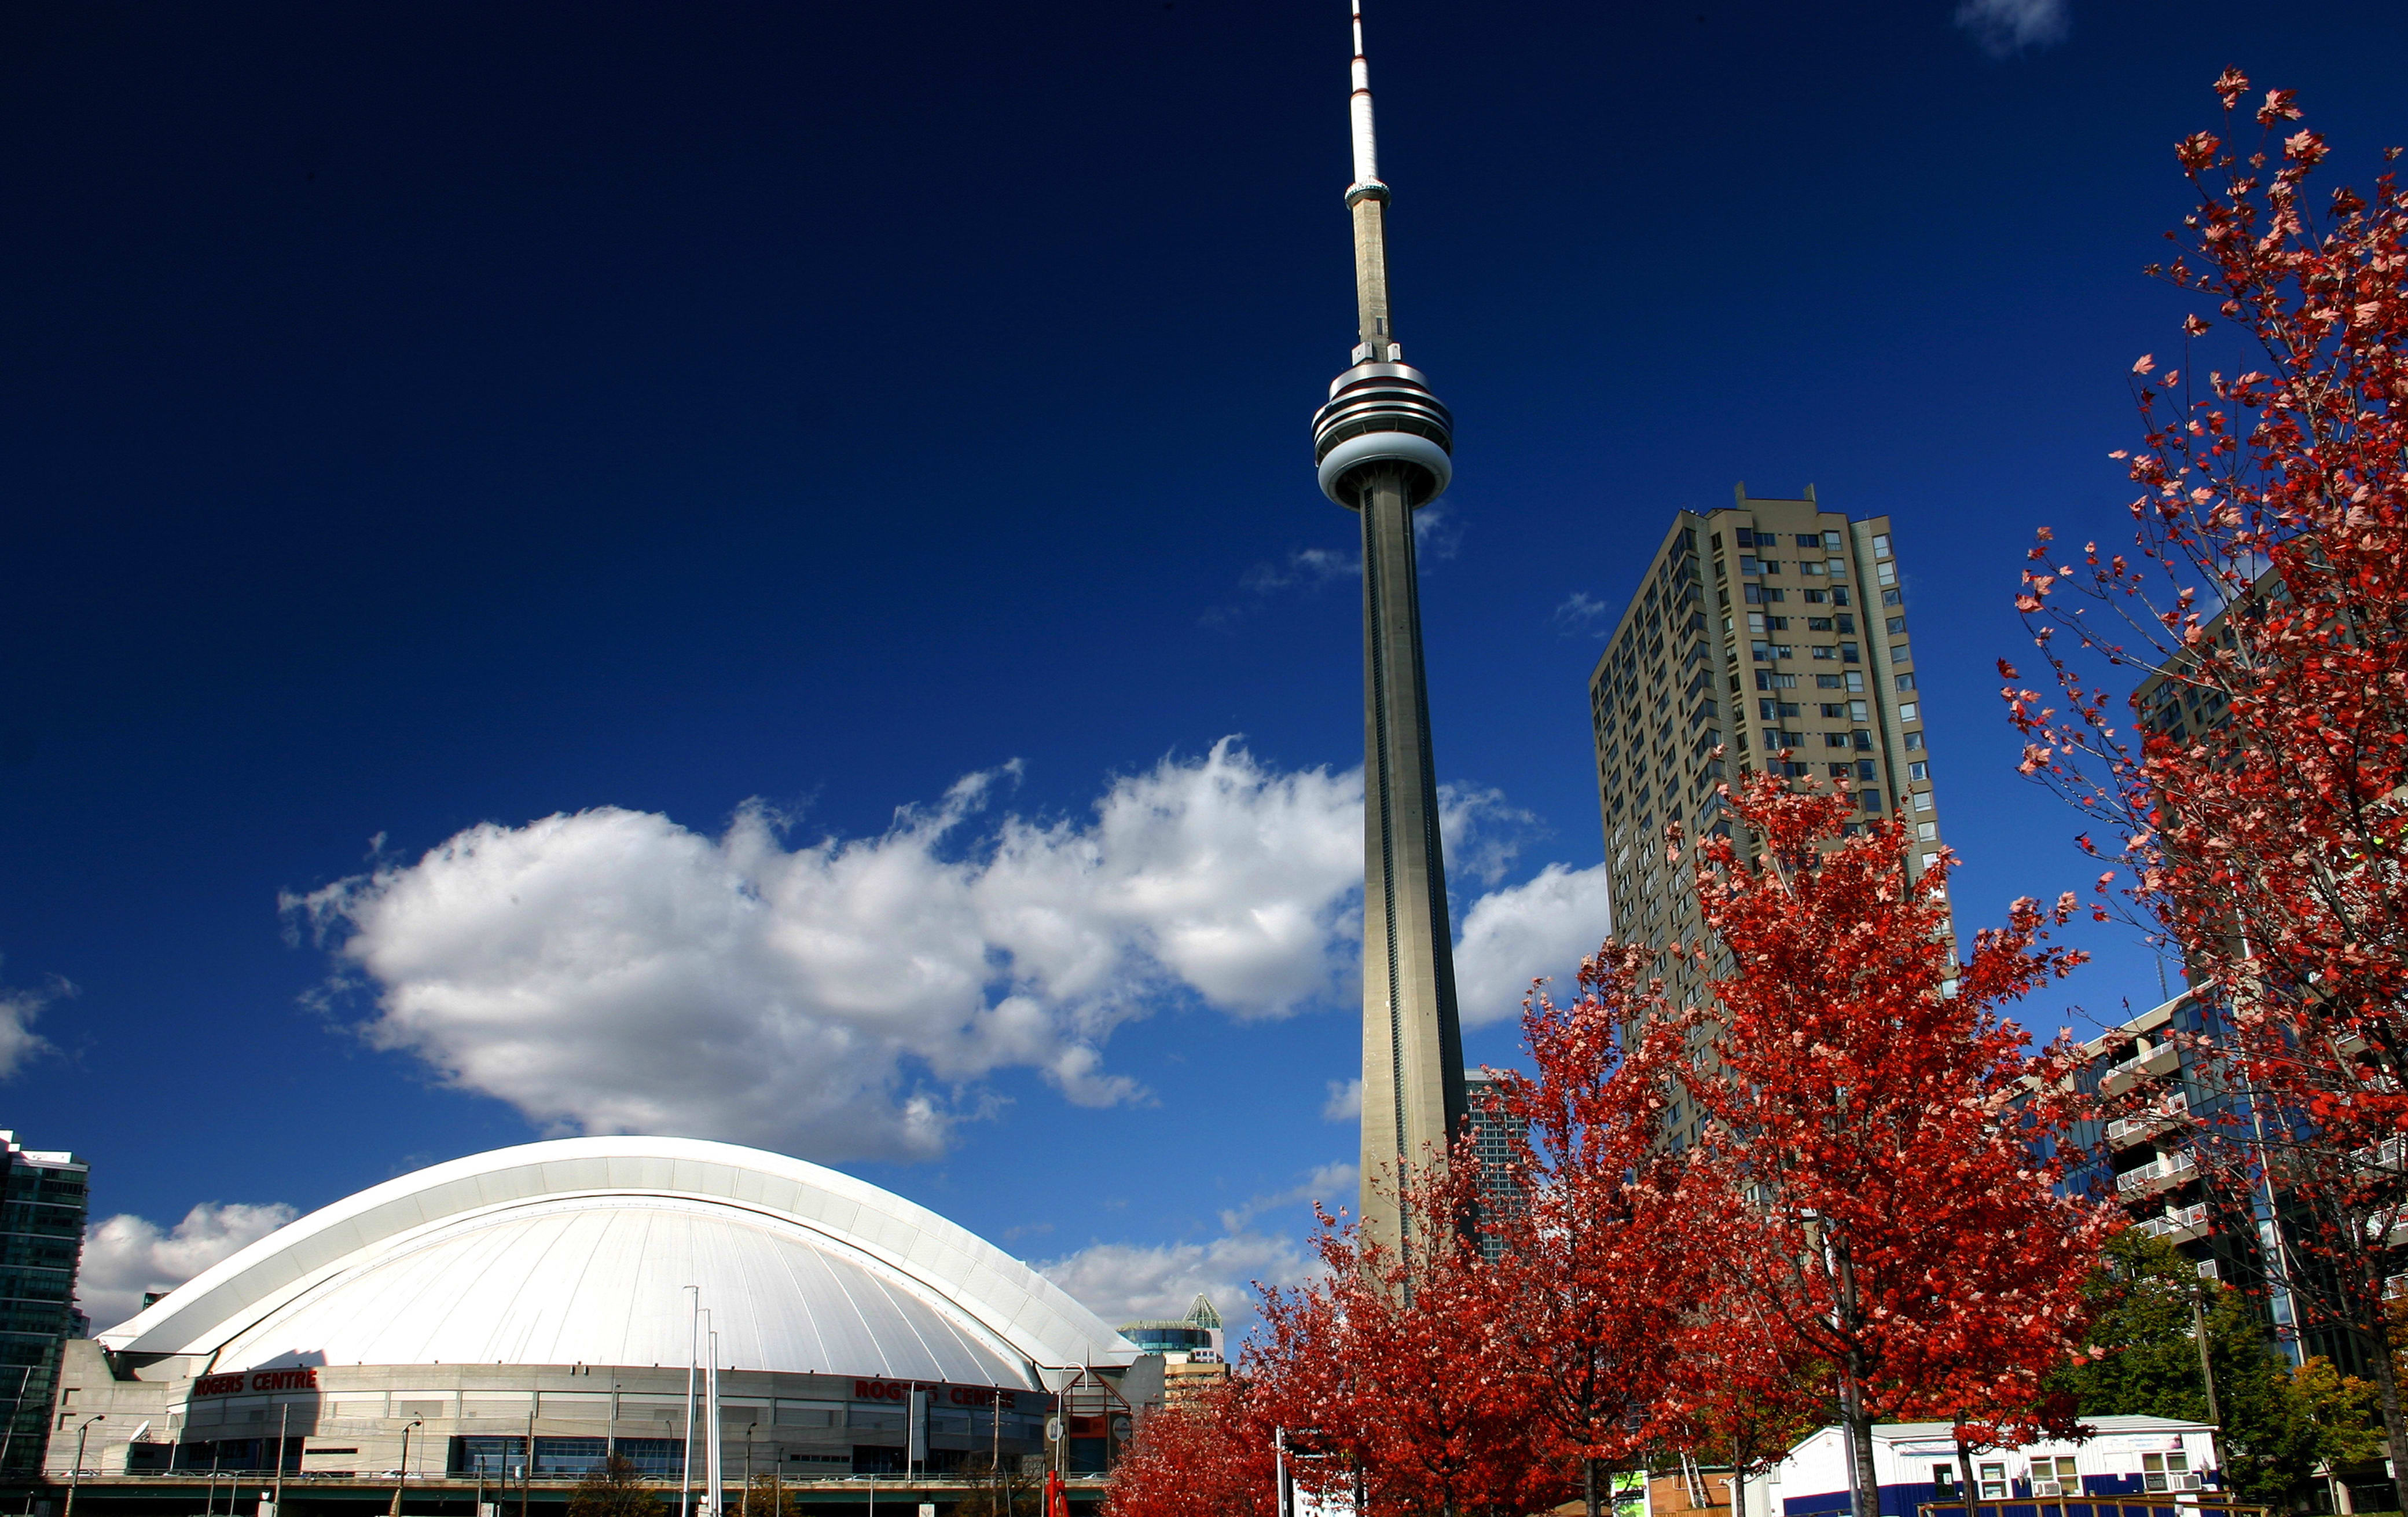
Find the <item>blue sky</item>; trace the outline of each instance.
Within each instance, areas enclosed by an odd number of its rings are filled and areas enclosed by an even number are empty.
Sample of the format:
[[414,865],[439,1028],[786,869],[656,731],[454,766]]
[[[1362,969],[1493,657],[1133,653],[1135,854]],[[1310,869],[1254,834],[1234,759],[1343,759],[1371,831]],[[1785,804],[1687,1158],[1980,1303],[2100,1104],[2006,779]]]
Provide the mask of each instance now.
[[[10,529],[0,570],[0,977],[21,1030],[0,1100],[22,1140],[94,1162],[96,1313],[274,1221],[422,1163],[552,1132],[660,1125],[841,1162],[1057,1270],[1109,1312],[1294,1268],[1310,1197],[1351,1193],[1352,1128],[1324,1111],[1357,1058],[1345,975],[1360,667],[1350,519],[1313,489],[1305,423],[1351,344],[1342,6],[1128,0],[1050,7],[9,7],[0,18],[0,473]],[[2015,777],[1991,662],[2019,651],[2010,599],[2029,530],[2116,531],[2132,357],[2170,346],[2181,306],[2139,275],[2186,206],[2170,145],[2216,116],[2208,83],[2228,64],[2298,91],[2346,178],[2407,134],[2395,77],[2408,19],[2396,4],[1928,3],[1612,7],[1382,2],[1369,16],[1400,339],[1458,415],[1457,483],[1427,542],[1424,599],[1439,769],[1457,793],[1457,912],[1487,911],[1468,995],[1569,965],[1600,856],[1583,684],[1599,644],[1567,602],[1619,604],[1673,509],[1816,485],[1828,508],[1896,518],[1945,811],[1968,927],[2084,880],[2070,816]],[[2045,1029],[2158,999],[2149,956],[2102,933],[2100,961],[2028,1019]],[[1470,1032],[1472,1061],[1511,1061],[1510,1019]]]

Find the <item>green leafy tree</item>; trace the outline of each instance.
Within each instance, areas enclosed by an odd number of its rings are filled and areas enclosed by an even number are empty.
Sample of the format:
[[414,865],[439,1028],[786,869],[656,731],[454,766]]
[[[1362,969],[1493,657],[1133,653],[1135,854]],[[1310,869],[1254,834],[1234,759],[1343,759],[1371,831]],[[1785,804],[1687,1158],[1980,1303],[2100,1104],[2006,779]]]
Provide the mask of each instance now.
[[567,1504],[567,1517],[662,1517],[663,1506],[660,1498],[645,1486],[634,1465],[624,1458],[613,1456],[573,1489]]
[[2260,1319],[2242,1293],[2200,1281],[2191,1264],[2161,1238],[2128,1230],[2108,1243],[2106,1264],[2086,1287],[2093,1302],[2092,1358],[2067,1370],[2062,1379],[2083,1416],[2153,1415],[2193,1421],[2211,1421],[2195,1325],[2203,1317],[2221,1425],[2226,1476],[2243,1500],[2284,1507],[2291,1491],[2312,1478],[2319,1462],[2357,1463],[2379,1450],[2380,1437],[2368,1426],[2374,1389],[2316,1357],[2294,1372],[2274,1351]]

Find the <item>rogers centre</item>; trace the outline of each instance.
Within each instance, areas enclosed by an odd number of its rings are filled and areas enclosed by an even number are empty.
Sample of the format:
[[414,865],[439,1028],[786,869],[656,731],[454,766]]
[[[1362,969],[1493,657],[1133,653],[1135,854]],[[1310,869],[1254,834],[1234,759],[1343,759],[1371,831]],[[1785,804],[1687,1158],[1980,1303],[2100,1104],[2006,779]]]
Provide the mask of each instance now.
[[[1032,1268],[925,1208],[837,1171],[754,1149],[694,1140],[601,1136],[532,1144],[448,1162],[370,1189],[302,1218],[222,1262],[114,1328],[67,1346],[46,1474],[76,1489],[79,1512],[194,1511],[200,1495],[271,1517],[280,1504],[335,1515],[388,1509],[397,1490],[408,1513],[498,1514],[505,1503],[556,1513],[573,1486],[617,1456],[671,1499],[687,1473],[689,1363],[697,1363],[692,1481],[698,1498],[708,1483],[708,1402],[716,1364],[720,1476],[731,1503],[749,1481],[772,1480],[808,1503],[862,1506],[874,1484],[899,1509],[908,1484],[938,1503],[992,1472],[1097,1474],[1162,1391],[1162,1359],[1131,1344]],[[691,1359],[699,1308],[718,1350]]]

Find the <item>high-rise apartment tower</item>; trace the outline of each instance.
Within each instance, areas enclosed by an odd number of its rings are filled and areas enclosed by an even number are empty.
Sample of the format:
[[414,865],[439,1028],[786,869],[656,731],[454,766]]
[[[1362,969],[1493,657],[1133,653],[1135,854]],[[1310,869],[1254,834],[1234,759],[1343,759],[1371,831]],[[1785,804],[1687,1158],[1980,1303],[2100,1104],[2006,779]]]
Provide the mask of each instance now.
[[10,1132],[0,1131],[0,1477],[23,1478],[41,1468],[64,1340],[90,1334],[73,1302],[88,1206],[88,1166],[72,1153],[24,1149]]
[[1383,235],[1389,188],[1379,178],[1359,0],[1354,8],[1351,112],[1354,177],[1345,195],[1352,224],[1359,331],[1351,367],[1331,383],[1329,399],[1313,419],[1314,455],[1324,493],[1358,513],[1362,537],[1366,742],[1366,885],[1363,987],[1362,1224],[1367,1235],[1393,1248],[1401,1236],[1396,1185],[1411,1171],[1444,1152],[1465,1120],[1462,1058],[1418,612],[1412,512],[1441,495],[1451,479],[1452,416],[1404,358],[1391,320]]
[[[1802,500],[1751,498],[1740,484],[1732,507],[1705,513],[1680,511],[1631,598],[1588,682],[1613,924],[1617,936],[1666,946],[1702,939],[1703,920],[1684,872],[1665,864],[1664,827],[1679,819],[1691,838],[1717,827],[1715,787],[1745,770],[1816,778],[1849,792],[1862,819],[1899,809],[1914,841],[1910,865],[1917,874],[1941,844],[1905,597],[1888,518],[1856,520],[1821,510],[1810,484]],[[1670,965],[1668,987],[1685,998],[1701,989],[1694,970]]]

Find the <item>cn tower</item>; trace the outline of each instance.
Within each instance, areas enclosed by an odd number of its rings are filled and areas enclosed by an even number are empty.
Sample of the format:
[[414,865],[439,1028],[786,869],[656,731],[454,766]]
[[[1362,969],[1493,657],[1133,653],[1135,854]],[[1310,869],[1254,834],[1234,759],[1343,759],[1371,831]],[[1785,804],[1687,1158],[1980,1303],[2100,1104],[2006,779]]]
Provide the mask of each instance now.
[[1354,177],[1344,197],[1351,216],[1359,325],[1353,367],[1337,377],[1312,425],[1320,487],[1330,498],[1358,513],[1362,536],[1366,750],[1361,1217],[1365,1236],[1393,1250],[1404,1236],[1397,1187],[1415,1167],[1441,1162],[1468,1114],[1419,618],[1412,512],[1440,496],[1451,480],[1452,418],[1419,371],[1404,364],[1391,317],[1385,253],[1385,213],[1391,193],[1379,175],[1359,0],[1354,0],[1351,114]]

